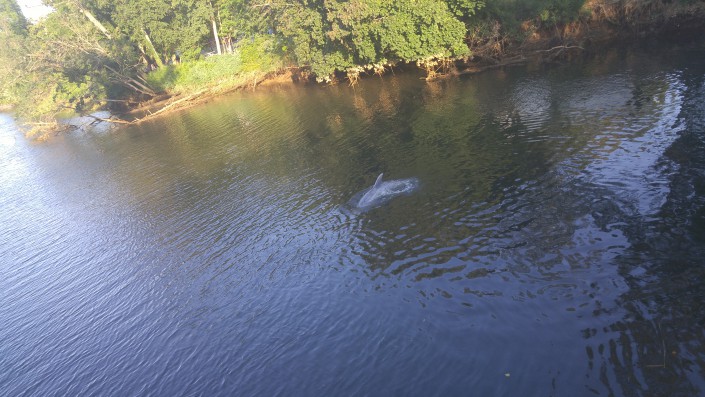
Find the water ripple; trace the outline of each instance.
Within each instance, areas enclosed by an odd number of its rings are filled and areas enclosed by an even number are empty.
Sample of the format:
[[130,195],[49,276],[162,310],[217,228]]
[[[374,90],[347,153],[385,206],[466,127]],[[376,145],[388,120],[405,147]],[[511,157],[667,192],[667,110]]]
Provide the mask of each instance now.
[[[361,87],[301,87],[288,91],[240,93],[159,121],[112,132],[66,134],[42,146],[27,143],[4,115],[0,119],[0,395],[257,395],[424,394],[535,395],[587,389],[603,394],[628,395],[671,385],[697,392],[702,380],[687,369],[702,358],[702,267],[695,266],[702,253],[702,155],[702,77],[686,69],[642,70],[620,65],[615,72],[563,67],[544,74],[521,69],[492,72],[477,78],[424,84],[412,74],[361,83]],[[382,172],[394,178],[419,178],[418,190],[366,212],[351,211],[345,204]],[[665,353],[671,371],[658,381],[649,376]]]

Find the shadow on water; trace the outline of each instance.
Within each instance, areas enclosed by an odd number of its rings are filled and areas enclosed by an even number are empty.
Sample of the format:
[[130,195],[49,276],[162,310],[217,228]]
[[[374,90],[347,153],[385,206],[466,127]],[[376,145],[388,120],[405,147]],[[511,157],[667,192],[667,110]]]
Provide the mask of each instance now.
[[[151,123],[110,133],[100,130],[77,132],[47,146],[18,145],[11,137],[0,137],[2,157],[0,251],[16,257],[16,266],[2,267],[0,307],[6,307],[0,341],[15,341],[0,361],[0,394],[13,394],[34,384],[36,392],[79,394],[206,394],[235,392],[244,395],[409,395],[694,395],[705,391],[703,256],[705,183],[703,49],[697,46],[654,53],[615,50],[582,65],[499,70],[460,79],[424,83],[411,73],[364,81],[358,86],[308,87],[239,94]],[[382,171],[391,179],[417,178],[420,188],[366,211],[345,211],[345,203],[370,186]],[[39,354],[34,346],[45,346],[47,338],[57,341]]]
[[[631,246],[614,260],[629,289],[619,297],[617,303],[626,312],[621,319],[602,329],[589,328],[585,330],[585,336],[590,343],[587,348],[590,364],[604,374],[601,380],[611,393],[641,395],[697,395],[705,391],[704,366],[705,306],[702,301],[705,294],[702,281],[705,277],[702,259],[705,253],[704,216],[705,158],[701,155],[705,146],[705,109],[702,98],[705,93],[705,81],[700,64],[682,71],[682,102],[678,116],[672,127],[681,133],[665,151],[660,168],[668,175],[666,192],[654,214],[634,220],[623,228]],[[634,89],[634,103],[637,107],[644,96],[641,89]]]

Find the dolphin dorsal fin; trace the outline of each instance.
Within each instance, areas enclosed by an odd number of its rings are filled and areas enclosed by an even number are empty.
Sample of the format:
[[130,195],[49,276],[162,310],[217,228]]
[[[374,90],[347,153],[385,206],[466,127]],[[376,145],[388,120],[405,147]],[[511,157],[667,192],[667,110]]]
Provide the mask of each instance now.
[[383,173],[381,173],[377,178],[375,183],[373,187],[376,188],[377,188],[381,185],[383,176]]

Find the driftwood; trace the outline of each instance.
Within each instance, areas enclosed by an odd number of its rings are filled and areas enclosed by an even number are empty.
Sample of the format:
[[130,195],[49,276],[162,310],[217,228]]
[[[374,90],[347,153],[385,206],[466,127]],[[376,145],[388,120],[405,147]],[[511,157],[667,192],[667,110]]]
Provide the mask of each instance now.
[[123,124],[132,124],[132,122],[130,121],[120,119],[116,117],[111,116],[110,118],[104,118],[95,116],[90,114],[83,115],[92,118],[96,121]]
[[[150,120],[159,116],[166,112],[188,107],[193,104],[202,102],[205,99],[211,98],[209,93],[219,92],[217,90],[213,91],[213,87],[208,87],[187,95],[182,98],[170,101],[168,95],[163,104],[155,111],[146,111],[144,117],[137,117],[133,119],[125,119],[114,116],[108,118],[104,118],[93,115],[84,115],[92,118],[97,122],[106,122],[127,125],[138,124],[144,121]],[[250,83],[246,83],[236,88],[241,88],[252,87],[253,91],[256,86],[260,84],[263,80],[255,76],[254,80]],[[110,68],[116,75],[121,75],[116,71]],[[137,76],[138,79],[143,80],[142,76]],[[111,100],[116,102],[122,100]],[[138,83],[133,78],[133,82]]]
[[529,59],[522,55],[518,55],[513,57],[499,60],[493,59],[491,64],[479,65],[471,66],[466,69],[457,72],[458,75],[473,74],[482,72],[488,70],[502,67],[506,66],[510,66],[520,64],[525,62]]
[[100,117],[90,114],[83,114],[82,116],[91,118],[95,120],[91,124],[98,122],[103,122],[126,125],[137,124],[157,116],[164,112],[177,108],[187,102],[196,99],[208,90],[204,89],[167,104],[153,112],[149,112],[143,117],[130,120],[126,120],[115,116],[111,116],[107,118]]
[[145,116],[141,118],[137,118],[129,122],[131,124],[136,124],[141,122],[152,118],[158,115],[175,107],[178,108],[182,103],[190,101],[196,99],[209,89],[203,89],[185,97],[172,102],[162,107],[154,112],[150,112]]
[[475,55],[474,58],[479,60],[479,65],[470,66],[466,69],[457,72],[458,75],[473,74],[496,68],[515,65],[523,63],[540,56],[543,54],[547,54],[552,57],[556,57],[566,50],[576,49],[583,50],[585,48],[578,46],[570,46],[562,45],[543,50],[538,50],[513,56],[509,58],[498,59],[481,55]]
[[552,48],[544,50],[539,50],[535,51],[538,53],[543,52],[552,52],[557,50],[561,50],[558,52],[561,52],[568,49],[577,49],[584,50],[584,48],[579,46],[567,46],[563,45],[561,46],[556,46]]
[[119,72],[113,68],[108,65],[104,65],[106,69],[107,69],[114,73],[114,75],[118,77],[118,81],[124,85],[132,89],[137,92],[148,95],[153,97],[157,94],[149,87],[147,85],[140,82],[131,77]]

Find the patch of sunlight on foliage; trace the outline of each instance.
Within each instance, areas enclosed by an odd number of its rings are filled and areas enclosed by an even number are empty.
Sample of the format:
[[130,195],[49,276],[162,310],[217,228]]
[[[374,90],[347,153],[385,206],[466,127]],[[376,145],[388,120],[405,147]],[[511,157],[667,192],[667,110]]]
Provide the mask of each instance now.
[[172,93],[185,93],[207,88],[217,88],[228,89],[246,83],[249,78],[256,78],[252,75],[255,71],[260,75],[274,71],[282,67],[282,59],[272,51],[273,40],[265,37],[258,37],[237,47],[233,54],[226,54],[207,57],[203,59],[165,66],[149,73],[146,77],[147,82],[157,91]]
[[241,71],[245,73],[255,71],[262,71],[269,72],[281,68],[283,65],[282,58],[276,55],[275,42],[271,37],[259,36],[251,40],[247,40],[239,46],[237,50],[241,59]]
[[178,92],[201,87],[210,83],[232,75],[238,73],[240,69],[240,61],[239,56],[233,55],[210,56],[204,59],[193,61],[186,61],[179,64],[167,65],[149,73],[146,77],[147,82],[157,91],[172,92]]

